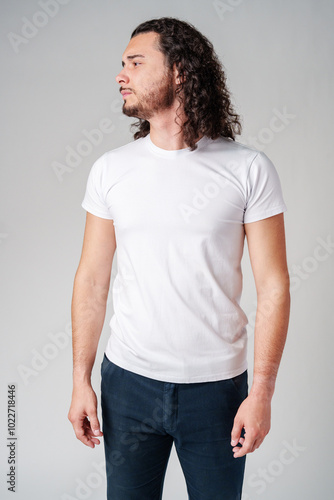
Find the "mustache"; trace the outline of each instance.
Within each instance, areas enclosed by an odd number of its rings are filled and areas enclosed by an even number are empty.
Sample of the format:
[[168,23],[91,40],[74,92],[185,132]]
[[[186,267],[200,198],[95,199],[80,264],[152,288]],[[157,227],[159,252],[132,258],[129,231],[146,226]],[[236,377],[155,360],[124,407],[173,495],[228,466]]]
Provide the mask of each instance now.
[[119,90],[119,92],[126,91],[131,91],[133,93],[135,92],[130,88],[128,88],[120,87]]

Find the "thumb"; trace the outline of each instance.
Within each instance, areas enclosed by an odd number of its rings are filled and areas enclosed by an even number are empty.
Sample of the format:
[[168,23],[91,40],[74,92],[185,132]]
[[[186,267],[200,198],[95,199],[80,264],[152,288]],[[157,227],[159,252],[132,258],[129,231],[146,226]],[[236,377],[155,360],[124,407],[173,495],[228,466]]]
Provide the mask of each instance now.
[[242,428],[243,430],[243,424],[241,420],[240,421],[237,417],[234,419],[234,423],[233,428],[231,434],[231,444],[232,446],[236,446],[238,443],[241,436]]
[[101,434],[100,425],[96,412],[89,414],[88,417],[90,422],[90,426],[94,435],[99,435]]

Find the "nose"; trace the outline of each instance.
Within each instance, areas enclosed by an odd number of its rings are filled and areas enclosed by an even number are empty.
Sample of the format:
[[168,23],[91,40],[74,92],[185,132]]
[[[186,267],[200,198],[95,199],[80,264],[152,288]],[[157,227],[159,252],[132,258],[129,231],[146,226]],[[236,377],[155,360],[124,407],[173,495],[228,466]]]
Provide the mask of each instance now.
[[122,84],[123,83],[127,84],[129,81],[129,79],[124,69],[125,68],[123,68],[120,73],[116,76],[116,80],[118,84]]

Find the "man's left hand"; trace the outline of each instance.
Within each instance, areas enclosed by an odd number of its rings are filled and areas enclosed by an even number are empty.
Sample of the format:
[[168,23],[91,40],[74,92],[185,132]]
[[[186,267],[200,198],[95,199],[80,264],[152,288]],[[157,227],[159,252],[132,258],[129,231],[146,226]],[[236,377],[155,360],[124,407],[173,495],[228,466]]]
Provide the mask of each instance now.
[[[271,413],[271,401],[269,398],[250,394],[243,402],[240,406],[234,420],[234,425],[231,434],[231,444],[233,448],[232,450],[235,458],[241,457],[256,450],[260,446],[270,429]],[[245,429],[245,437],[241,437],[241,433],[243,428]],[[238,442],[241,446],[237,446]]]

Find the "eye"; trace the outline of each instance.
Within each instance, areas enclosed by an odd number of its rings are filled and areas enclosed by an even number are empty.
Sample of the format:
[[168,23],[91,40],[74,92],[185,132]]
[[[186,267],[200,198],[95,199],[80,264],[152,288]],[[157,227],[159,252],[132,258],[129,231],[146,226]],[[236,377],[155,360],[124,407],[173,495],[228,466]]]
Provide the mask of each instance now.
[[138,62],[134,62],[134,64],[133,62],[134,66],[140,65],[142,63]]

